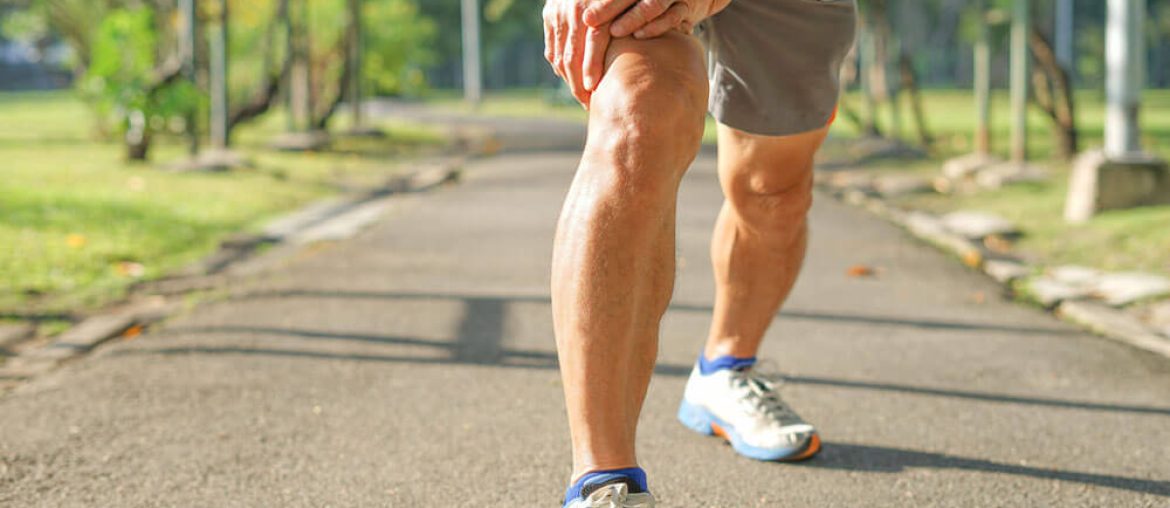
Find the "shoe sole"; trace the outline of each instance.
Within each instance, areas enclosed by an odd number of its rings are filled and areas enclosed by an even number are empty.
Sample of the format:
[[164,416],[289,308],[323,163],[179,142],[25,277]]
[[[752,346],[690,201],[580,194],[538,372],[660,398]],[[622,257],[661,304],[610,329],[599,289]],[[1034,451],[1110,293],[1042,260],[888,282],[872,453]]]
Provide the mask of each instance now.
[[821,442],[818,434],[814,432],[801,446],[770,449],[756,447],[746,444],[732,426],[721,420],[704,408],[684,400],[681,404],[678,413],[678,419],[686,427],[702,435],[720,437],[729,443],[736,452],[746,457],[761,461],[778,462],[794,462],[806,460],[816,455],[821,449]]

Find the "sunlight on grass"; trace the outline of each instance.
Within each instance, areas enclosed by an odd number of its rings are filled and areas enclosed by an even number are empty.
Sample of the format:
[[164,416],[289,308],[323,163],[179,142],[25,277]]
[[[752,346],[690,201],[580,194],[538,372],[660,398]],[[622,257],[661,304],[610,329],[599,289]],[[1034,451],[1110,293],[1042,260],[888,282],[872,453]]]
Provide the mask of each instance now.
[[[0,310],[11,310],[34,303],[41,311],[66,310],[99,304],[119,296],[138,277],[157,277],[208,254],[225,235],[256,226],[277,214],[337,191],[337,185],[369,185],[383,181],[394,173],[396,160],[440,143],[443,138],[436,131],[401,125],[389,125],[390,138],[344,153],[284,154],[264,150],[264,143],[284,127],[279,114],[239,129],[238,146],[257,163],[257,168],[226,173],[171,173],[147,164],[126,164],[120,145],[93,139],[91,113],[68,92],[0,94],[0,158],[5,162],[0,195]],[[152,159],[163,163],[186,157],[180,140],[165,139],[156,146]],[[360,141],[338,140],[340,150]]]
[[[1069,163],[1048,158],[1052,144],[1047,121],[1033,109],[1030,119],[1030,152],[1035,163],[1050,170],[1054,175],[1049,183],[1019,185],[969,196],[924,195],[901,199],[903,205],[925,208],[938,213],[960,209],[982,210],[999,214],[1019,225],[1025,233],[1018,246],[1024,254],[1046,262],[1082,264],[1109,270],[1143,270],[1170,274],[1170,207],[1151,207],[1106,212],[1081,225],[1070,225],[1063,221],[1063,209],[1067,192]],[[946,157],[969,151],[974,108],[969,91],[929,91],[924,95],[931,129],[939,137],[940,145],[933,157],[925,161],[883,161],[875,165],[905,164],[908,170],[920,170],[925,166],[936,171]],[[1170,158],[1170,90],[1148,90],[1144,94],[1142,121],[1145,149]],[[1082,91],[1076,95],[1082,150],[1102,145],[1104,113],[1103,99],[1098,92]],[[996,151],[1005,155],[1009,133],[1006,94],[996,94],[993,130]],[[849,125],[839,125],[834,128],[849,136]]]
[[967,196],[924,195],[902,200],[903,204],[939,212],[961,209],[981,210],[996,213],[1016,223],[1025,233],[1018,245],[1022,252],[1054,264],[1080,264],[1108,270],[1138,270],[1158,272],[1170,275],[1170,207],[1149,207],[1105,212],[1084,224],[1074,225],[1063,222],[1062,214],[1068,184],[1062,179],[1058,179],[1051,184],[1032,184],[1012,186],[999,191]]
[[[972,151],[971,138],[974,129],[975,105],[971,92],[966,90],[928,90],[923,92],[923,99],[927,128],[938,140],[937,153],[943,157]],[[1170,90],[1146,90],[1143,96],[1143,113],[1141,117],[1145,148],[1163,154],[1170,153]],[[1076,93],[1077,118],[1083,150],[1103,144],[1104,98],[1100,92],[1083,90]],[[991,126],[994,151],[1006,157],[1010,138],[1009,98],[1006,91],[998,90],[993,93]],[[1041,111],[1033,107],[1029,109],[1029,153],[1032,158],[1041,159],[1050,156],[1052,143],[1051,124]],[[903,101],[903,139],[916,140],[917,133],[910,121],[911,117],[908,101]],[[858,135],[856,127],[845,120],[838,120],[833,127],[833,134],[845,137],[854,137]],[[861,101],[856,93],[846,94],[844,99],[853,109],[861,110]],[[888,130],[892,113],[885,107],[879,117],[879,124]]]

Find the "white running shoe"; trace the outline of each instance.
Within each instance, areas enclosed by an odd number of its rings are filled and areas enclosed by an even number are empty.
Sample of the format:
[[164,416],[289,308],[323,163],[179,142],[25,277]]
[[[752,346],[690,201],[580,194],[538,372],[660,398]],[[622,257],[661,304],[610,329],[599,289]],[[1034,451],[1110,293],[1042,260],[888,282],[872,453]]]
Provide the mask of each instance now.
[[737,370],[723,369],[706,376],[702,375],[696,365],[688,382],[678,415],[679,420],[690,429],[705,435],[717,435],[727,440],[738,453],[753,459],[765,461],[796,461],[810,458],[821,450],[820,439],[814,427],[801,419],[777,394],[777,377],[760,373],[758,366]]
[[604,484],[592,490],[586,495],[575,500],[569,501],[563,508],[653,508],[656,502],[650,492],[630,493],[628,483],[618,482]]

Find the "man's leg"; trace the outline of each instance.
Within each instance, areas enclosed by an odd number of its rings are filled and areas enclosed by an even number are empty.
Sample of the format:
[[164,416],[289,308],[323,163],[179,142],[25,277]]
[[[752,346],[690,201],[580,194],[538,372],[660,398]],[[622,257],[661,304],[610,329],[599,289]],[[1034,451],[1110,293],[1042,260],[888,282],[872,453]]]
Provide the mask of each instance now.
[[828,127],[813,131],[789,136],[758,136],[721,125],[719,129],[719,174],[726,200],[718,218],[711,248],[717,290],[714,316],[705,352],[707,359],[729,356],[740,358],[755,357],[765,332],[797,279],[804,258],[807,242],[807,213],[812,201],[812,174],[813,156],[824,140]]
[[700,44],[691,36],[674,32],[659,38],[641,41],[628,38],[614,40],[608,51],[605,76],[591,97],[588,138],[582,160],[565,202],[556,236],[552,269],[552,301],[555,329],[573,447],[574,479],[588,472],[635,467],[635,430],[656,355],[659,323],[671,297],[674,275],[674,237],[676,196],[681,177],[697,153],[702,134],[708,87]]
[[717,288],[716,303],[709,341],[687,384],[678,416],[683,424],[699,433],[724,437],[738,453],[751,458],[768,461],[792,461],[810,458],[820,450],[820,439],[814,427],[803,420],[779,396],[773,378],[753,368],[758,347],[767,328],[794,283],[802,263],[807,242],[806,214],[811,204],[812,158],[828,128],[790,136],[757,136],[720,125],[719,136],[719,173],[726,200],[718,219],[711,248]]

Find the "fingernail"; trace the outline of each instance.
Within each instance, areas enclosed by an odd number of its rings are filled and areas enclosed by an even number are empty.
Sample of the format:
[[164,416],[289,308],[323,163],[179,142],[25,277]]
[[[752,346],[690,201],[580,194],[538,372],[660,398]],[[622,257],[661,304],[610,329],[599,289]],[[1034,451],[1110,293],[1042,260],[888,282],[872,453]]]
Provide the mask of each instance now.
[[644,30],[640,30],[636,32],[635,31],[634,37],[640,39],[644,38],[646,36],[646,32]]

